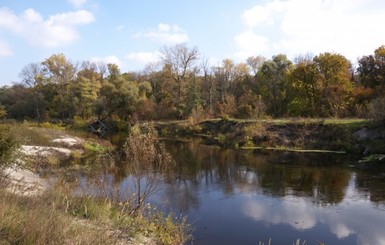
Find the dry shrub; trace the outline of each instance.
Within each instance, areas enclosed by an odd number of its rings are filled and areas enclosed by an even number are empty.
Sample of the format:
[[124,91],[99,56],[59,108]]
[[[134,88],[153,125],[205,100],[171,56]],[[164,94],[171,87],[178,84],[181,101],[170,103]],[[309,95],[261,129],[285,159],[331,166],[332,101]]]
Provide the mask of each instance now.
[[160,142],[156,130],[151,126],[144,124],[142,125],[136,125],[132,127],[130,134],[122,148],[122,160],[125,169],[131,176],[132,182],[130,186],[132,194],[135,196],[135,207],[133,211],[134,212],[140,209],[143,205],[147,197],[157,191],[156,187],[159,182],[160,178],[159,174],[168,173],[174,164],[172,157],[166,150],[164,145]]
[[209,117],[201,105],[196,106],[198,107],[193,108],[193,109],[190,116],[189,115],[189,120],[191,124],[195,124],[200,122]]
[[375,120],[376,121],[385,121],[385,97],[381,97],[374,99],[370,104],[369,109],[370,107],[370,112],[371,118]]

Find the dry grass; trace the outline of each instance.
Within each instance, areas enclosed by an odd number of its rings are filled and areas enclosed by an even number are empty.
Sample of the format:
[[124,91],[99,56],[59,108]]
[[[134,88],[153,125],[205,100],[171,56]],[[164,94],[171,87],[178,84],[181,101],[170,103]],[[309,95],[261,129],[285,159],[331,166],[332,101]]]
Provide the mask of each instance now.
[[73,196],[65,195],[64,188],[56,189],[37,197],[30,197],[22,196],[0,190],[0,244],[135,244],[134,240],[145,239],[155,244],[182,244],[189,239],[189,226],[184,218],[171,215],[164,217],[163,213],[153,209],[148,206],[143,212],[133,215],[126,211],[126,203],[116,202],[104,197],[82,196]]
[[[139,212],[131,213],[135,208],[130,201],[133,197],[128,197],[126,201],[106,195],[91,196],[84,194],[73,195],[74,191],[65,181],[56,181],[56,187],[38,196],[27,196],[5,191],[9,185],[2,173],[2,164],[0,164],[0,244],[137,244],[141,242],[153,244],[184,244],[190,237],[190,229],[184,218],[171,215],[166,216],[161,212],[148,206]],[[67,132],[62,132],[50,134],[51,129],[38,129],[19,125],[11,125],[11,132],[20,142],[39,145],[52,145],[51,138]],[[41,165],[46,162],[46,168],[51,168],[62,165],[62,159],[54,157],[39,161]],[[90,152],[95,148],[99,152],[99,145],[94,145],[92,149],[84,149]],[[161,159],[156,159],[155,163],[162,163]],[[98,159],[103,160],[97,153]],[[157,142],[157,138],[152,138]]]
[[95,244],[95,242],[102,243],[111,241],[111,237],[107,230],[102,230],[88,227],[77,221],[76,217],[69,215],[60,209],[61,200],[54,196],[47,194],[38,198],[33,198],[23,197],[2,191],[0,193],[0,242],[6,244]]

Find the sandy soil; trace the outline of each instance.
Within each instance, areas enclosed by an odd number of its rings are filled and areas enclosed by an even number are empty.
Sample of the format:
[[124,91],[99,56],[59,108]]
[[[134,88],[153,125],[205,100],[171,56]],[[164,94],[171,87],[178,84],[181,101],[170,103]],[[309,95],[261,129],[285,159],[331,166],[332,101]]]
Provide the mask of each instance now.
[[53,138],[52,142],[57,143],[61,143],[70,147],[77,145],[78,145],[84,142],[84,140],[76,137],[64,136],[60,136],[60,138],[54,139]]
[[9,184],[7,188],[11,192],[25,196],[34,196],[42,194],[48,187],[48,182],[30,170],[24,168],[18,167],[9,167],[4,170],[4,176],[9,180]]
[[[23,167],[23,163],[22,160],[18,159],[19,163],[12,167],[7,168],[3,170],[4,175],[9,182],[7,189],[8,190],[17,194],[28,196],[34,196],[42,194],[49,186],[47,180],[43,179],[38,175],[30,170]],[[67,148],[61,147],[35,146],[23,145],[19,148],[21,153],[26,156],[40,156],[45,157],[47,156],[61,154],[68,158],[71,154],[72,150]],[[63,143],[69,147],[83,143],[83,140],[79,138],[66,136],[59,136],[61,137],[53,140],[51,142],[59,143]]]
[[69,157],[72,151],[70,149],[59,147],[54,147],[36,146],[32,146],[22,145],[20,149],[21,153],[28,156],[45,156],[52,155],[56,153],[61,153]]

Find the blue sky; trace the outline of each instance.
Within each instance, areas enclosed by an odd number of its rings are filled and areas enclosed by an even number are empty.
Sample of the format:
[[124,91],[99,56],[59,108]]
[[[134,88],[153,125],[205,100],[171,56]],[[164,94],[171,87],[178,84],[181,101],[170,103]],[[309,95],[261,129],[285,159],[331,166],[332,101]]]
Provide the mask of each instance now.
[[0,85],[20,81],[19,74],[22,68],[29,63],[42,61],[53,54],[62,53],[73,62],[89,60],[117,63],[123,71],[141,71],[145,65],[158,59],[160,47],[173,46],[179,43],[185,43],[190,47],[197,47],[202,57],[208,59],[212,65],[218,65],[225,57],[241,63],[249,56],[261,55],[268,58],[279,53],[287,54],[290,59],[294,59],[297,55],[310,53],[315,54],[328,51],[341,53],[354,62],[362,55],[372,54],[374,50],[385,43],[385,1],[381,0],[192,0],[143,0],[139,1],[127,0],[123,1],[111,0],[107,1],[95,0],[0,0]]

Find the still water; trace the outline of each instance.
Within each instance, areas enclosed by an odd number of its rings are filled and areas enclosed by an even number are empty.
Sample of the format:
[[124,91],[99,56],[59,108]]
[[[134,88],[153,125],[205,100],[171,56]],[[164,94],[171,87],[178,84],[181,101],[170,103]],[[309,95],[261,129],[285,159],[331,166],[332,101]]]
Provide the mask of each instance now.
[[[306,241],[308,245],[324,243],[328,245],[341,244],[365,244],[380,245],[385,244],[385,166],[358,164],[356,159],[343,155],[307,154],[276,152],[255,152],[248,150],[233,150],[203,145],[196,142],[184,142],[166,141],[167,148],[172,154],[176,162],[175,170],[172,175],[162,179],[158,186],[159,190],[150,199],[151,203],[164,210],[185,214],[193,225],[193,244],[251,244],[268,243],[271,238],[271,245],[292,244],[298,239]],[[125,187],[130,178],[120,176],[119,180],[114,181]]]

